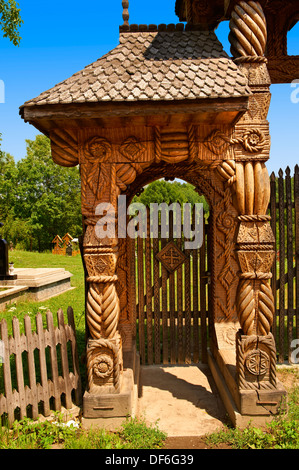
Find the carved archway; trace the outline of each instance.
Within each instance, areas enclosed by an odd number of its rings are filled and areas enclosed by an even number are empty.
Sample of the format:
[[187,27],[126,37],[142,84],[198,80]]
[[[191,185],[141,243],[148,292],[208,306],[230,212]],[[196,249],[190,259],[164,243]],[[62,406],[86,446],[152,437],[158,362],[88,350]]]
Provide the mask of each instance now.
[[[88,327],[87,354],[88,389],[83,399],[83,410],[85,418],[123,416],[130,414],[132,393],[132,373],[134,358],[130,311],[130,265],[125,243],[120,242],[116,231],[112,236],[97,237],[97,227],[104,215],[97,207],[106,202],[111,219],[118,215],[118,197],[122,194],[129,194],[154,176],[184,176],[208,198],[212,213],[212,255],[214,332],[209,363],[216,379],[222,376],[240,413],[244,415],[269,415],[275,411],[284,392],[276,382],[275,344],[271,332],[274,310],[273,295],[269,284],[271,266],[274,258],[274,240],[267,213],[270,191],[269,177],[266,166],[270,151],[270,136],[267,118],[271,97],[269,89],[271,82],[265,55],[267,40],[270,51],[271,43],[267,35],[266,12],[271,22],[271,5],[277,6],[285,2],[230,1],[199,2],[195,0],[177,0],[177,14],[188,21],[188,25],[130,26],[125,11],[125,23],[121,28],[120,45],[106,56],[48,92],[25,104],[22,111],[24,118],[50,136],[54,161],[63,166],[80,165],[82,189],[82,211],[84,232],[83,251],[87,274],[86,318]],[[230,18],[232,59],[225,54],[213,31],[223,17]],[[270,56],[270,63],[277,72],[277,68]],[[292,0],[287,0],[288,8],[292,9]],[[220,385],[220,391],[225,394],[225,387]]]

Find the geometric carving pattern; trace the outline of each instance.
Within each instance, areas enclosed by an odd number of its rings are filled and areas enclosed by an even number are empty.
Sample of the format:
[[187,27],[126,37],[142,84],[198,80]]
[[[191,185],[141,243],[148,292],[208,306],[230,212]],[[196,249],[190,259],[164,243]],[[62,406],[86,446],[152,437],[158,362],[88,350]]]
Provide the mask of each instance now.
[[186,261],[187,257],[176,245],[174,242],[169,242],[156,256],[156,257],[163,265],[169,272],[173,272],[182,264]]

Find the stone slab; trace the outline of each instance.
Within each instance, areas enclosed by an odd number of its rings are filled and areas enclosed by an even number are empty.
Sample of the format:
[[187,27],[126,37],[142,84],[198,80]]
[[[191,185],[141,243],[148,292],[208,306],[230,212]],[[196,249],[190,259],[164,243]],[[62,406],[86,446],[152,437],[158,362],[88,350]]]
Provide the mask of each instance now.
[[140,385],[140,390],[138,403],[137,416],[143,417],[148,424],[158,424],[159,429],[167,433],[168,437],[181,436],[201,436],[222,428],[226,418],[226,412],[208,367],[208,365],[180,365],[166,366],[162,365],[148,366],[141,366]]
[[14,270],[17,278],[14,285],[25,285],[29,287],[39,287],[54,283],[55,282],[59,282],[65,279],[68,279],[72,277],[72,274],[62,268],[18,268]]

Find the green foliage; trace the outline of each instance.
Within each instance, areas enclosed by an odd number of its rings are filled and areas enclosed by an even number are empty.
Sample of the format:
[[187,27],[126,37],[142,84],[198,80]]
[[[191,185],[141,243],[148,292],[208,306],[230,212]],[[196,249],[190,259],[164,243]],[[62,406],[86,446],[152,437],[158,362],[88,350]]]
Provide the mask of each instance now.
[[203,203],[205,212],[209,212],[209,207],[204,197],[204,196],[198,194],[193,186],[188,183],[182,183],[178,181],[174,181],[173,183],[162,180],[157,180],[145,187],[144,191],[138,196],[134,196],[133,202],[141,203],[149,207],[151,203],[156,203],[160,204],[163,203],[170,204],[176,202],[181,203],[179,204],[190,203],[192,206],[196,203]]
[[133,418],[127,419],[118,432],[109,432],[103,429],[92,429],[88,431],[81,428],[78,423],[74,422],[65,423],[59,413],[56,413],[56,419],[53,421],[47,421],[39,422],[26,418],[19,422],[14,423],[12,430],[3,427],[0,431],[0,449],[50,449],[54,446],[58,446],[65,449],[153,449],[161,447],[166,437],[156,426],[147,426],[144,421]]
[[166,438],[166,434],[159,429],[157,423],[154,425],[147,425],[143,419],[133,418],[128,418],[121,428],[123,428],[120,432],[120,436],[125,442],[128,447],[126,448],[137,449],[150,449],[161,448]]
[[218,432],[212,434],[206,437],[206,442],[209,446],[216,447],[221,444],[225,444],[236,449],[299,449],[299,435],[298,431],[299,421],[299,387],[294,387],[288,394],[287,412],[284,411],[286,407],[268,424],[264,430],[250,426],[243,430],[239,429],[232,429],[228,427]]
[[4,38],[9,38],[12,43],[17,47],[20,43],[21,38],[19,34],[19,29],[24,20],[21,19],[20,12],[21,10],[15,0],[0,0],[0,23]]
[[0,178],[0,218],[5,224],[2,234],[9,243],[11,241],[22,249],[43,251],[51,248],[51,242],[57,234],[63,235],[68,232],[74,237],[78,237],[82,230],[80,177],[78,168],[64,168],[57,165],[52,161],[50,142],[48,138],[39,134],[34,141],[27,139],[27,156],[15,164],[13,157],[3,152],[0,155],[0,167],[1,171]]

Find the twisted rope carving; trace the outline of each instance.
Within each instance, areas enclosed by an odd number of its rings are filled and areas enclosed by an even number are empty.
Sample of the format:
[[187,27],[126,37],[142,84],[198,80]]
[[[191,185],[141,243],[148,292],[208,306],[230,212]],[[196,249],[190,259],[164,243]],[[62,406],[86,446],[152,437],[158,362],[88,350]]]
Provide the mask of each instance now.
[[[237,304],[240,324],[245,335],[251,336],[249,335],[258,334],[264,336],[268,335],[270,333],[273,322],[274,314],[274,299],[271,287],[268,282],[271,274],[265,273],[243,273],[242,279],[239,286],[238,300]],[[247,276],[248,274],[257,276],[255,278]],[[256,285],[254,279],[259,280]]]
[[189,161],[192,162],[194,161],[197,156],[198,152],[196,144],[196,139],[195,128],[194,126],[190,126],[188,130],[189,149]]
[[269,334],[273,323],[274,313],[275,310],[273,293],[271,287],[267,281],[263,280],[260,286],[260,291],[258,295],[258,325],[259,333],[265,336]]
[[92,338],[97,339],[101,338],[101,317],[102,313],[101,304],[101,295],[99,291],[99,287],[96,283],[91,283],[89,289],[87,299],[87,314],[86,318],[90,333]]
[[256,313],[255,304],[254,285],[252,280],[245,280],[240,282],[239,289],[239,293],[238,297],[237,306],[240,324],[243,331],[245,335],[253,335],[255,332],[255,323]]
[[231,186],[236,180],[236,165],[234,160],[226,160],[228,161],[223,161],[218,167],[217,165],[217,170],[221,177],[225,179],[226,180],[228,185]]
[[242,215],[238,216],[238,220],[242,222],[267,222],[271,220],[271,216],[267,215],[253,214],[251,215]]
[[266,19],[261,6],[258,2],[252,1],[247,2],[243,1],[236,5],[232,14],[230,25],[231,32],[229,36],[231,44],[231,52],[234,58],[246,57],[250,56],[256,58],[264,55],[267,39],[267,32]]
[[161,138],[161,132],[159,127],[155,127],[155,160],[158,164],[160,162],[162,157]]
[[102,312],[102,326],[103,332],[106,338],[113,338],[116,333],[119,319],[120,311],[119,303],[115,285],[114,283],[109,283],[104,285],[102,296],[102,306],[101,304]]

